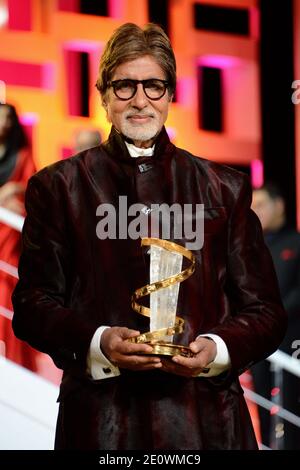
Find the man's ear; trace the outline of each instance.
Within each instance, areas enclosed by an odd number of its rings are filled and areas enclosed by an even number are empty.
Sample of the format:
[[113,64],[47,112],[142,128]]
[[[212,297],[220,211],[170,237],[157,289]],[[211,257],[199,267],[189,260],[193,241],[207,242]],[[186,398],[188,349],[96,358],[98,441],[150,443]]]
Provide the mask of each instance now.
[[110,115],[109,114],[107,101],[104,96],[102,99],[102,105],[105,110],[106,114],[106,118],[109,123],[111,123]]
[[283,198],[279,197],[277,198],[276,199],[276,206],[277,210],[280,215],[284,215],[285,213],[285,200],[284,202]]
[[104,96],[102,99],[102,105],[104,108],[107,113],[107,102]]

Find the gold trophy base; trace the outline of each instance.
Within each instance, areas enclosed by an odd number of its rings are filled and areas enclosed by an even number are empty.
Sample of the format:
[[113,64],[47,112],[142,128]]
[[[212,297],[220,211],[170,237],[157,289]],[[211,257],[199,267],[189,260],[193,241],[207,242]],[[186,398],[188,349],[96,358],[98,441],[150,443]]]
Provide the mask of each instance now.
[[149,353],[150,355],[167,356],[172,356],[179,355],[190,358],[194,356],[194,355],[190,348],[186,346],[181,345],[177,345],[172,343],[157,342],[159,343],[146,343],[148,344],[153,348],[153,352]]
[[133,343],[146,344],[150,345],[153,349],[150,353],[141,353],[144,355],[172,356],[179,355],[186,357],[194,357],[194,354],[188,346],[178,345],[172,343],[150,339],[148,338],[154,335],[155,337],[155,333],[146,333],[132,338],[128,338],[130,339],[126,340]]
[[[147,355],[165,357],[165,358],[180,355],[187,358],[191,358],[195,357],[195,355],[188,346],[178,345],[171,343],[161,341],[153,340],[149,340],[149,336],[153,336],[153,333],[148,333],[140,335],[139,336],[127,339],[129,342],[141,344],[141,343],[150,345],[154,349],[149,353],[140,353],[140,355]],[[201,372],[205,374],[209,372],[211,368],[204,367]]]

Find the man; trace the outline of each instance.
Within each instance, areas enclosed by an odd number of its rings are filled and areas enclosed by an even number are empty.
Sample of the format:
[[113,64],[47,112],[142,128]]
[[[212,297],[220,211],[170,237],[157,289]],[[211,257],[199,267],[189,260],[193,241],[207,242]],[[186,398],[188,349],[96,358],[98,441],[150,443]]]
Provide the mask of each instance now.
[[[284,334],[286,321],[280,301],[270,256],[264,245],[257,218],[250,210],[251,192],[248,181],[241,173],[194,156],[170,143],[164,126],[176,84],[176,63],[170,43],[164,32],[157,25],[148,25],[144,29],[129,23],[116,30],[103,52],[97,85],[112,128],[108,141],[97,148],[43,170],[30,182],[27,192],[28,217],[24,229],[24,250],[20,265],[20,280],[14,294],[14,328],[16,335],[51,355],[56,364],[64,370],[60,396],[60,409],[57,428],[56,449],[257,449],[251,421],[237,376],[255,362],[267,356],[276,349]],[[149,282],[149,271],[138,239],[113,236],[101,239],[96,236],[96,210],[106,204],[113,205],[118,213],[119,196],[126,196],[129,204],[140,203],[148,210],[152,204],[205,204],[204,246],[194,251],[196,266],[194,274],[181,284],[178,309],[186,324],[180,342],[191,347],[195,357],[176,356],[167,360],[151,353],[151,345],[126,341],[149,329],[148,323],[130,307],[133,291]]]
[[[300,234],[288,225],[286,218],[285,201],[279,187],[273,183],[267,183],[260,188],[254,190],[253,195],[252,209],[256,212],[261,222],[266,243],[272,255],[278,279],[283,304],[288,315],[288,329],[279,349],[291,356],[299,346],[300,332]],[[300,449],[300,431],[296,426],[286,422],[277,427],[277,432],[271,427],[270,412],[261,409],[260,413],[263,442],[267,445],[274,445],[278,448],[293,449]],[[280,393],[283,406],[294,413],[300,416],[300,379],[284,371],[282,387]],[[269,399],[271,398],[271,391],[275,384],[270,371],[270,363],[264,360],[253,367],[253,374],[256,391]]]

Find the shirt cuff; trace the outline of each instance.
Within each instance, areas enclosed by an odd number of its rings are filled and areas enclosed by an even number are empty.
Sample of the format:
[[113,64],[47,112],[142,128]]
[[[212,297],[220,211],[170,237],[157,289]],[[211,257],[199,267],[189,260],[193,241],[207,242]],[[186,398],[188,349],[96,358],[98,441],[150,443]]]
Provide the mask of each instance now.
[[201,334],[196,339],[200,337],[204,337],[211,338],[216,344],[217,349],[217,353],[215,359],[207,366],[208,372],[202,372],[198,375],[201,377],[211,377],[219,375],[223,372],[229,369],[231,365],[231,362],[229,354],[228,349],[224,341],[220,336],[213,334]]
[[91,341],[90,346],[87,357],[87,372],[94,380],[98,380],[115,377],[120,375],[119,368],[113,365],[103,353],[100,347],[102,334],[105,329],[110,328],[109,326],[101,326],[95,332]]

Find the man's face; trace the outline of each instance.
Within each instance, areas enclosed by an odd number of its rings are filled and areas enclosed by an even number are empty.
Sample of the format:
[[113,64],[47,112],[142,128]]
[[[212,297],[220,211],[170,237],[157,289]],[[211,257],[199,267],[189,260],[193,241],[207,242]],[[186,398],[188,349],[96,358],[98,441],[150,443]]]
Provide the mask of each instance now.
[[253,198],[251,207],[258,217],[259,218],[264,232],[276,230],[279,228],[282,223],[282,219],[284,211],[284,206],[282,201],[280,198],[272,199],[269,195],[267,191],[258,189],[253,191]]
[[[108,89],[103,100],[103,104],[107,112],[108,119],[115,127],[120,132],[125,136],[133,140],[134,144],[139,147],[148,147],[152,145],[154,137],[159,133],[167,118],[169,106],[172,96],[170,96],[167,90],[163,97],[156,101],[149,99],[144,92],[142,84],[138,84],[136,94],[130,99],[126,101],[122,101],[115,95],[112,86]],[[113,75],[112,80],[130,79],[143,80],[156,78],[157,79],[166,80],[164,72],[153,57],[146,55],[131,61],[124,63],[117,67]]]

